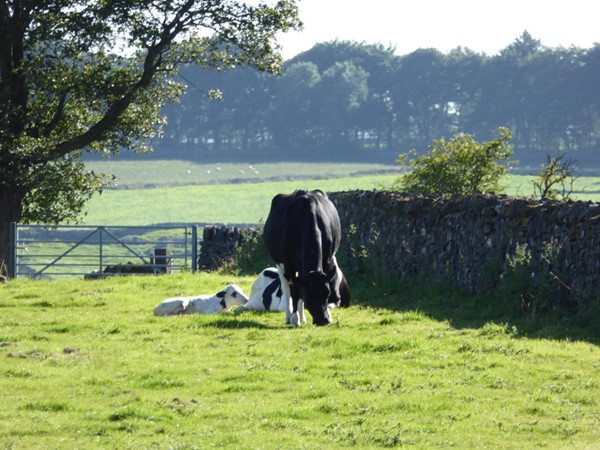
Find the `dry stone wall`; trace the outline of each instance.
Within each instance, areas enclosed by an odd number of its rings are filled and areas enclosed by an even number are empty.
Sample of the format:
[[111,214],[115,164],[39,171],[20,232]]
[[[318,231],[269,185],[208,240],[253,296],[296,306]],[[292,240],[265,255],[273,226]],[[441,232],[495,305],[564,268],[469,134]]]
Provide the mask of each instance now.
[[259,233],[258,229],[220,226],[208,226],[203,229],[203,234],[198,261],[198,269],[206,271],[212,271],[217,269],[226,263],[232,260],[235,255],[236,248],[243,245],[244,243],[257,237]]
[[[535,289],[537,280],[545,280],[552,285],[556,292],[585,301],[600,299],[600,204],[591,202],[541,202],[504,196],[484,195],[444,197],[411,195],[395,192],[373,191],[352,191],[328,194],[340,213],[343,231],[342,249],[346,256],[346,264],[358,265],[359,260],[366,260],[372,269],[401,277],[424,277],[435,281],[448,277],[457,285],[474,292],[484,292],[496,289],[509,269],[518,262]],[[198,266],[203,270],[213,270],[232,257],[236,247],[257,236],[259,230],[225,227],[206,227],[204,233]]]
[[540,202],[503,196],[483,195],[444,197],[411,195],[395,192],[369,191],[352,191],[328,194],[339,211],[345,238],[343,243],[350,254],[366,253],[385,272],[403,277],[425,276],[432,279],[450,276],[456,284],[474,292],[482,292],[493,289],[501,279],[510,264],[520,258],[531,279],[546,277],[563,291],[586,300],[600,298],[600,204],[589,202]]

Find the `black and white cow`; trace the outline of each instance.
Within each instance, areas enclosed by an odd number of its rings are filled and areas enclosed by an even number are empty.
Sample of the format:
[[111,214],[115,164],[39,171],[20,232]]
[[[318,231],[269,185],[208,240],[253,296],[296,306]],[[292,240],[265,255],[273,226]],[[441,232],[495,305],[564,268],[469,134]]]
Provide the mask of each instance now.
[[306,320],[304,316],[304,303],[312,316],[314,325],[325,325],[331,323],[329,305],[349,306],[350,297],[348,284],[337,264],[335,256],[340,244],[341,230],[339,215],[335,207],[324,192],[319,190],[309,191],[299,190],[289,195],[279,194],[273,198],[270,211],[264,226],[264,240],[268,252],[277,265],[284,297],[289,298],[286,310],[286,322],[298,326]]

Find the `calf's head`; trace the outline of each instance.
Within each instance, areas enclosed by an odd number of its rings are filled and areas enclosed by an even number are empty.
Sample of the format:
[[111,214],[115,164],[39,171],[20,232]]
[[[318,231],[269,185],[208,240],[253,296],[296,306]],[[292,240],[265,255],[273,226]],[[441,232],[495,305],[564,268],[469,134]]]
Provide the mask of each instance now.
[[221,299],[221,303],[224,309],[228,309],[235,305],[244,305],[248,302],[248,298],[245,295],[240,287],[234,284],[230,284],[221,291],[216,294],[217,297]]

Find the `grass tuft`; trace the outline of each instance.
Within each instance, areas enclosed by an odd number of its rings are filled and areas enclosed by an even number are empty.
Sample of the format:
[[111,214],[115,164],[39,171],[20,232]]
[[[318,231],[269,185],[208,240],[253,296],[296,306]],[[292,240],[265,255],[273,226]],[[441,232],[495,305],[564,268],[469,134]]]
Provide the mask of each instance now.
[[60,412],[67,411],[68,407],[65,403],[53,401],[48,401],[44,402],[27,403],[21,408],[26,411],[32,411],[55,412]]

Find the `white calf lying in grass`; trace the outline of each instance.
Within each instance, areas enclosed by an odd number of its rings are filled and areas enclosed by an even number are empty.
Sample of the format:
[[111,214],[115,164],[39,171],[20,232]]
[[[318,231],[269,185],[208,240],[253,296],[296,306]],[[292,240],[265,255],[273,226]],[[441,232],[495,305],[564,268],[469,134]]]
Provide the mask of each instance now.
[[243,292],[240,287],[234,284],[230,284],[221,291],[213,295],[205,295],[185,297],[170,298],[165,300],[155,307],[153,312],[155,316],[166,316],[188,314],[216,314],[228,311],[232,307],[236,305],[244,305],[249,301]]

